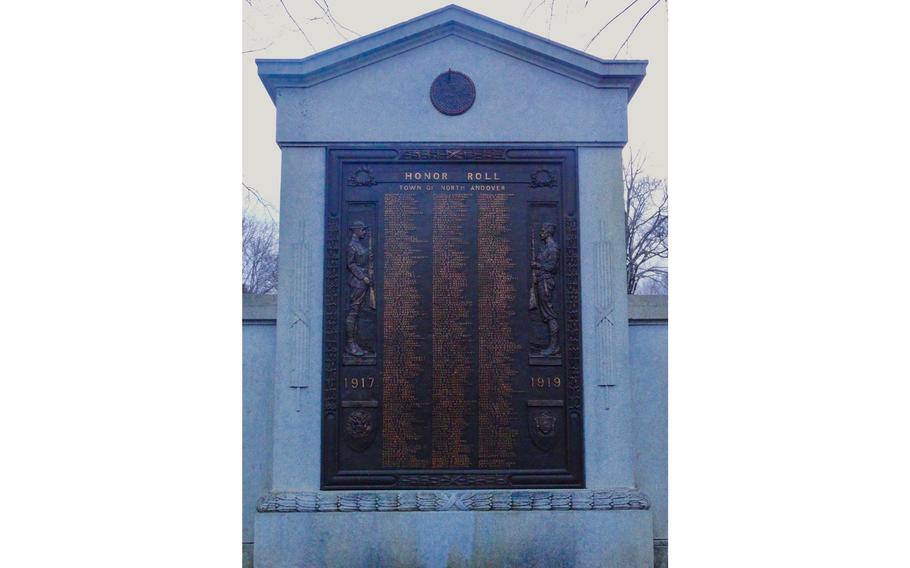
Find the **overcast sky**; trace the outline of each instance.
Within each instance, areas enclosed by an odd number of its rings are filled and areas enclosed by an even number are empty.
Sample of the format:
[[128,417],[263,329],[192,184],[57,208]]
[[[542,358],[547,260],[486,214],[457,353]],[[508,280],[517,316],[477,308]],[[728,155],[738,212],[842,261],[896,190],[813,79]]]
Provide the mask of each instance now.
[[[244,181],[277,207],[279,203],[280,152],[275,142],[275,109],[256,73],[255,58],[302,58],[359,37],[344,28],[366,35],[452,3],[448,1],[389,0],[385,1],[329,0],[328,7],[337,24],[333,26],[324,12],[325,0],[284,0],[284,5],[306,34],[312,47],[288,15],[280,0],[243,0],[243,161]],[[612,59],[619,50],[618,59],[649,59],[647,75],[629,106],[629,150],[639,150],[647,156],[646,171],[653,176],[666,177],[667,151],[667,4],[661,0],[640,23],[626,46],[619,49],[640,18],[654,4],[654,0],[639,0],[608,26],[586,51],[599,58]],[[584,49],[600,28],[632,2],[627,0],[555,0],[551,6],[549,0],[461,0],[460,6],[580,50]]]

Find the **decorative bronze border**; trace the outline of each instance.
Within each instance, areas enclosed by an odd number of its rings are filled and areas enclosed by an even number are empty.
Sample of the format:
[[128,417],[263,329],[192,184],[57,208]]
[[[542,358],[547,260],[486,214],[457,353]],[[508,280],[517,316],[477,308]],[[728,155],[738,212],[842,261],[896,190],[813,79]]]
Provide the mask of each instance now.
[[508,486],[510,478],[506,475],[498,474],[477,473],[457,474],[432,473],[430,474],[405,474],[398,477],[399,483],[406,486],[426,486],[430,487],[451,486]]
[[581,336],[580,313],[580,280],[578,219],[573,215],[569,215],[564,219],[565,242],[565,251],[566,313],[565,317],[566,327],[566,351],[567,389],[568,409],[576,411],[581,411],[581,349],[580,340]]
[[499,161],[506,160],[506,154],[507,150],[504,148],[412,148],[408,149],[402,149],[399,153],[399,159],[403,161],[420,160],[446,161],[450,160],[459,161],[486,160],[495,160]]
[[[561,147],[499,147],[439,145],[391,147],[382,143],[327,148],[324,322],[322,489],[335,490],[391,490],[457,487],[534,489],[553,487],[584,488],[581,340],[577,149]],[[402,470],[374,470],[348,473],[338,471],[339,424],[338,389],[341,358],[340,318],[338,304],[341,269],[341,189],[346,181],[341,176],[341,166],[348,160],[367,165],[372,161],[453,161],[474,162],[495,161],[516,162],[547,161],[563,167],[561,186],[564,215],[562,219],[565,254],[563,277],[565,316],[566,415],[568,471],[543,471],[517,469],[456,471],[416,469]],[[380,495],[396,495],[390,491]],[[340,191],[333,195],[333,187]]]
[[339,337],[338,307],[340,256],[340,223],[336,214],[330,214],[326,226],[325,271],[324,312],[324,376],[323,407],[325,414],[334,414],[337,410],[337,389],[339,369],[338,353]]

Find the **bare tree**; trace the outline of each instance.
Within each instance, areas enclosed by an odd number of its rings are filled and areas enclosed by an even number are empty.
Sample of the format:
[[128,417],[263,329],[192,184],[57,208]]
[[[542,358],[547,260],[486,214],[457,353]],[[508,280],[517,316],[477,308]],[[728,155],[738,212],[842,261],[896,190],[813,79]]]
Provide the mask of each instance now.
[[641,295],[666,295],[668,292],[668,273],[666,270],[656,273],[653,278],[648,278],[640,282],[638,287],[636,290],[636,294]]
[[242,220],[242,245],[243,249],[242,282],[243,293],[254,294],[270,294],[277,293],[278,275],[278,230],[277,223],[271,219],[260,219],[245,211]]
[[[643,173],[644,158],[637,153],[630,157],[623,169],[625,199],[626,233],[627,293],[632,294],[644,292],[652,293],[659,292],[666,293],[667,277],[666,260],[668,256],[668,218],[667,185],[665,180],[654,178]],[[649,283],[642,288],[638,287],[644,283]]]

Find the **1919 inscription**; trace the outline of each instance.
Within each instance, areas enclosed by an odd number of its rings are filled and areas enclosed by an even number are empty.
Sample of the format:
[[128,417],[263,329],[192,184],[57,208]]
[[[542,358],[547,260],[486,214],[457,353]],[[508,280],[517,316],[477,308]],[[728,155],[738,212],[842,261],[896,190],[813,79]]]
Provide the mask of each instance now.
[[390,489],[468,485],[474,487],[583,487],[581,429],[577,194],[574,151],[513,148],[371,148],[330,150],[328,159],[325,310],[322,474],[323,489]]

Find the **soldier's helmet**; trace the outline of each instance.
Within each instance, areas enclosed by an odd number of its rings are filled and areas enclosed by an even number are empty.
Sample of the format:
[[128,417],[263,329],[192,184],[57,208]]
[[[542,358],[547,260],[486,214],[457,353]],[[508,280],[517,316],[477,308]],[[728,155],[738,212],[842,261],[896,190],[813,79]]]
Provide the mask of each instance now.
[[555,235],[556,230],[556,226],[554,223],[544,222],[546,223],[542,223],[542,229],[546,231],[551,235]]
[[350,230],[361,229],[367,229],[369,225],[367,225],[361,221],[357,220],[359,221],[354,221],[349,227]]

